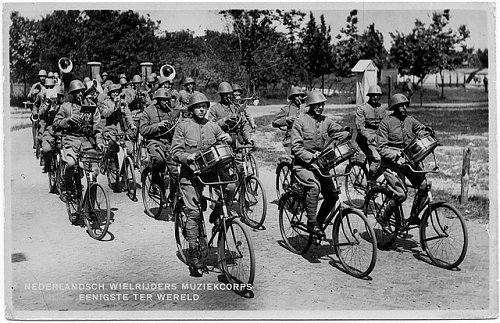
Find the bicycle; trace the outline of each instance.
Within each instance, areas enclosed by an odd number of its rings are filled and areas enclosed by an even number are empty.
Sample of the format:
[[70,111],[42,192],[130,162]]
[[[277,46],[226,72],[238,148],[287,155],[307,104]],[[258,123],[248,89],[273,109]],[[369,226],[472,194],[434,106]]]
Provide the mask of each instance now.
[[[173,166],[178,167],[177,163],[168,162],[167,160],[165,170],[159,174],[161,179],[159,187],[157,186],[153,186],[151,182],[152,178],[152,168],[149,162],[146,162],[143,170],[141,174],[141,190],[143,203],[146,214],[150,217],[157,219],[159,218],[163,210],[167,209],[168,205],[172,205],[172,201],[169,200],[170,192],[172,184],[172,175],[168,166]],[[159,150],[159,147],[154,148]]]
[[[355,277],[360,278],[368,276],[375,266],[377,254],[376,239],[373,229],[361,211],[348,207],[343,207],[339,200],[320,226],[321,230],[325,231],[329,225],[333,223],[331,244],[342,265],[346,272]],[[306,197],[306,192],[305,188],[308,184],[299,179],[294,168],[290,168],[290,183],[279,201],[279,223],[281,235],[287,248],[294,253],[302,255],[306,253],[314,242],[318,246],[323,238],[311,232],[307,226],[307,217],[305,213]],[[349,173],[337,174],[335,168],[332,168],[331,173],[325,174],[316,165],[312,165],[318,175],[327,178],[332,178],[335,187],[340,195],[339,185],[337,181],[337,177],[349,176]]]
[[60,172],[59,168],[62,163],[61,154],[58,145],[57,141],[60,136],[58,135],[52,135],[56,138],[54,143],[53,148],[51,155],[50,167],[49,167],[47,172],[49,180],[49,193],[60,194],[61,190],[61,180],[64,181],[63,177]]
[[291,179],[291,170],[293,166],[293,159],[289,156],[285,156],[280,158],[278,165],[276,169],[276,190],[277,200],[279,201],[283,193],[287,190],[290,185]]
[[[446,202],[435,202],[432,197],[431,184],[427,182],[425,190],[427,194],[426,199],[414,211],[421,220],[419,225],[410,225],[405,216],[402,205],[398,205],[391,214],[383,214],[387,204],[393,197],[394,193],[388,185],[379,184],[373,187],[367,194],[364,209],[366,216],[372,215],[376,221],[374,228],[379,246],[382,249],[392,246],[398,236],[406,237],[409,231],[418,227],[421,247],[436,266],[447,269],[458,267],[465,257],[468,245],[468,234],[464,219],[458,210],[452,205]],[[439,167],[433,151],[435,167],[431,170],[423,170],[424,164],[420,163],[422,170],[415,169],[410,163],[405,164],[412,172],[424,174],[439,173]],[[410,184],[405,183],[407,188],[418,189]]]
[[[96,240],[102,240],[107,233],[111,220],[111,211],[108,197],[102,186],[98,183],[92,172],[92,165],[100,163],[103,155],[102,152],[94,151],[83,151],[79,153],[74,173],[72,175],[71,185],[66,188],[66,206],[69,219],[72,224],[77,224],[79,217],[83,215],[83,219],[89,235]],[[81,180],[85,176],[87,184],[84,195]]]
[[236,186],[232,200],[239,202],[239,209],[242,222],[255,229],[261,228],[265,220],[267,211],[267,200],[265,192],[259,179],[254,172],[256,168],[252,164],[252,156],[249,150],[253,148],[253,145],[243,145],[235,148],[234,152],[241,151],[241,158],[236,158],[237,171],[239,175],[239,179]]
[[[217,247],[218,267],[225,276],[229,283],[242,285],[241,292],[246,293],[251,287],[254,281],[255,273],[255,255],[252,241],[248,232],[238,218],[229,212],[225,201],[223,186],[229,184],[238,182],[238,174],[233,172],[235,179],[221,180],[220,170],[216,168],[217,180],[210,182],[204,182],[201,175],[197,177],[201,184],[220,188],[223,213],[221,214],[219,223],[212,229],[212,233],[209,240],[206,232],[205,223],[202,214],[199,224],[198,245],[200,254],[203,258],[207,258],[209,254],[209,249],[213,249],[213,243],[217,237]],[[187,218],[186,211],[179,185],[176,190],[173,205],[173,211],[175,222],[175,237],[180,260],[186,264],[190,261],[188,253],[189,245],[185,237]],[[204,196],[204,198],[215,203],[216,199]],[[207,272],[207,267],[202,270]],[[235,169],[234,161],[232,168]]]
[[113,190],[113,192],[121,192],[123,187],[125,187],[128,197],[135,202],[137,201],[136,193],[137,185],[135,174],[135,164],[131,156],[127,155],[126,141],[134,132],[119,132],[115,134],[118,147],[118,168],[116,168],[115,161],[115,156],[112,156],[109,151],[109,142],[104,151],[104,156],[100,168],[102,173],[107,175],[108,184]]

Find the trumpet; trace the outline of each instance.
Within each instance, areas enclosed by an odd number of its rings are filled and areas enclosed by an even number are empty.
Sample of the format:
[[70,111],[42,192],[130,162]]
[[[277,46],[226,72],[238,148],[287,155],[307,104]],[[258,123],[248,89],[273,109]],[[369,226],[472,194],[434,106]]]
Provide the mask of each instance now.
[[166,77],[169,81],[171,81],[175,78],[176,74],[175,68],[172,65],[166,64],[160,67],[160,74],[162,77]]

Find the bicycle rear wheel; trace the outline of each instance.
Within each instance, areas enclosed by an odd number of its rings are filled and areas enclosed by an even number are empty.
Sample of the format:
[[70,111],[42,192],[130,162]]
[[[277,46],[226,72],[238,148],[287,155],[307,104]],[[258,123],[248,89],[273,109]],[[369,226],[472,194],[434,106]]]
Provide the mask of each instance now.
[[348,164],[345,169],[345,173],[352,172],[347,176],[345,178],[345,189],[346,195],[350,205],[356,208],[360,208],[363,206],[365,198],[365,192],[367,184],[367,172],[363,163],[354,161]]
[[265,221],[267,210],[267,200],[265,192],[260,181],[256,176],[252,175],[244,179],[244,182],[240,186],[240,206],[242,221],[243,222],[252,228],[257,229],[261,227]]
[[81,180],[77,171],[73,176],[71,183],[66,189],[65,198],[66,207],[69,220],[72,224],[76,224],[77,221],[80,214],[80,208],[82,196]]
[[91,237],[97,240],[101,240],[107,233],[111,220],[111,211],[108,196],[100,184],[94,182],[90,187],[86,195],[86,201],[84,201],[84,221],[87,228],[87,231]]
[[363,214],[358,210],[349,208],[342,210],[341,214],[335,219],[332,235],[333,246],[345,270],[354,277],[362,278],[368,276],[372,271],[376,262],[377,250],[377,246],[375,234],[372,228]]
[[281,197],[290,185],[291,179],[291,172],[292,166],[290,162],[286,161],[283,161],[278,164],[276,171],[276,188],[277,200],[279,201]]
[[125,183],[124,183],[127,190],[127,195],[132,201],[136,202],[137,200],[136,194],[137,186],[134,168],[134,164],[132,158],[128,156],[127,156],[124,161],[124,170],[123,179]]
[[52,152],[51,155],[50,162],[50,166],[48,169],[49,189],[49,193],[58,193],[57,182],[57,156],[55,152]]
[[66,163],[61,159],[63,158],[59,158],[57,168],[56,183],[57,191],[61,200],[61,201],[65,202],[66,197],[65,192],[66,191],[65,184],[64,175],[66,167]]
[[175,228],[175,235],[176,243],[178,251],[178,256],[184,264],[188,264],[189,255],[188,254],[189,244],[185,236],[186,232],[187,215],[185,211],[184,205],[182,201],[179,201],[176,206],[174,210]]
[[[384,249],[390,247],[394,243],[401,228],[401,215],[399,207],[395,207],[393,212],[383,215],[386,211],[388,202],[391,200],[392,194],[389,190],[383,187],[375,186],[368,192],[364,208],[364,212],[367,218],[373,216],[375,220],[373,227],[375,234],[377,243],[379,248]],[[385,222],[381,219],[386,218]]]
[[459,266],[465,257],[468,246],[468,234],[464,219],[458,210],[453,206],[447,203],[439,202],[430,205],[430,212],[426,211],[422,218],[422,222],[420,226],[420,236],[422,248],[424,249],[434,264],[443,268],[450,269]]
[[142,190],[142,196],[145,212],[149,217],[156,218],[161,214],[163,207],[163,201],[165,200],[163,192],[158,186],[156,190],[152,187],[151,182],[151,167],[146,167],[143,171],[141,176]]
[[240,290],[233,290],[236,292],[245,292],[252,287],[255,275],[255,257],[253,245],[249,235],[246,229],[238,219],[231,219],[226,222],[226,232],[219,232],[218,247],[218,255],[219,267],[226,277],[229,283],[235,284],[239,284]]
[[299,254],[304,254],[311,246],[313,238],[308,231],[307,226],[307,215],[306,217],[303,198],[299,194],[292,192],[286,192],[281,198],[279,202],[279,223],[281,235],[287,248],[294,253]]

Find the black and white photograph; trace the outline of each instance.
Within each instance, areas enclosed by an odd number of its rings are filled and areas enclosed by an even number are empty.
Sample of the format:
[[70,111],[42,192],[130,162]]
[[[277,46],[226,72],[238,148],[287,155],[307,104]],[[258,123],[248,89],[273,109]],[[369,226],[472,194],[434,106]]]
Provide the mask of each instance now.
[[324,2],[7,2],[3,3],[3,128],[4,268],[5,318],[9,320],[293,320],[498,319],[498,231],[496,21],[496,2]]

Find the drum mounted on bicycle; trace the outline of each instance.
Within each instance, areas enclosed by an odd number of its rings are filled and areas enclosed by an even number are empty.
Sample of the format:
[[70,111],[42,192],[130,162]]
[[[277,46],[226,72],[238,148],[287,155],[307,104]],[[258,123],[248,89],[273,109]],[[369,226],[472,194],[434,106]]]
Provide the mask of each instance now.
[[356,149],[355,148],[350,141],[347,140],[335,145],[332,147],[330,146],[323,150],[317,159],[318,166],[323,170],[330,169],[338,165],[348,159],[356,153]]
[[220,167],[225,165],[230,162],[234,161],[234,155],[232,149],[226,144],[217,144],[209,147],[198,153],[195,159],[193,164],[190,165],[190,167],[196,175],[200,174],[205,173],[211,170],[215,167]]

